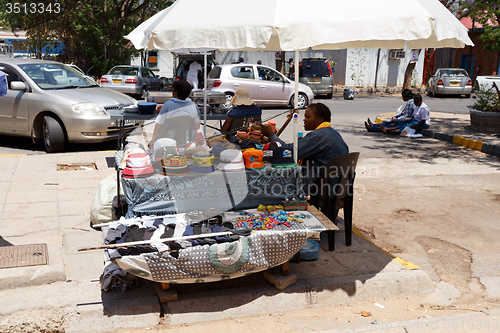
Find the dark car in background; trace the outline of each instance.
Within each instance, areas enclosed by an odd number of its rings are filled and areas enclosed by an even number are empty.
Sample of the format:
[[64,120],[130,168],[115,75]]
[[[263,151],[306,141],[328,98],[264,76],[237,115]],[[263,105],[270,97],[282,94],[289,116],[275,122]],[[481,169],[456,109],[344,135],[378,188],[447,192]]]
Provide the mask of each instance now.
[[[177,53],[174,59],[174,80],[186,80],[188,70],[191,63],[195,61],[201,65],[202,69],[198,75],[198,86],[201,90],[204,85],[204,53]],[[213,53],[207,53],[207,74],[217,65],[213,58],[214,57]]]
[[328,98],[332,98],[333,92],[333,75],[334,70],[326,58],[304,58],[300,61],[299,68],[299,82],[305,84],[311,88],[315,96],[325,96]]
[[428,81],[427,92],[429,96],[448,95],[465,95],[466,98],[470,98],[472,91],[472,82],[466,70],[459,68],[439,68],[435,73]]
[[147,67],[137,66],[120,65],[112,68],[106,75],[102,76],[100,82],[101,86],[108,88],[130,95],[139,97],[145,99],[148,91],[158,91],[163,89],[163,85],[162,80],[149,69]]

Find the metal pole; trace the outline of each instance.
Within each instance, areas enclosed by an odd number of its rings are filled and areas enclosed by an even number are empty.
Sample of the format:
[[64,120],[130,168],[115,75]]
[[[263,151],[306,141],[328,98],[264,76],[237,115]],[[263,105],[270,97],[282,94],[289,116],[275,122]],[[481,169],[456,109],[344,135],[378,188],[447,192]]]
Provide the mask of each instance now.
[[204,128],[203,133],[205,139],[206,137],[206,129],[207,125],[206,124],[207,120],[206,116],[207,116],[207,71],[207,52],[205,49],[204,54],[204,91],[203,95],[204,99],[203,107],[204,117]]
[[377,81],[379,65],[379,62],[381,49],[378,49],[377,58],[376,68],[375,75],[375,80],[374,87],[376,90],[377,86]]
[[299,50],[295,50],[295,57],[294,61],[295,65],[294,69],[295,73],[295,81],[294,79],[295,87],[294,104],[294,108],[297,112],[293,114],[293,132],[294,130],[293,137],[293,155],[296,164],[298,161],[298,136],[297,131],[298,123],[298,105],[299,83]]
[[[469,75],[470,77],[472,82],[474,82],[474,77],[473,58],[473,46],[470,46],[469,59]],[[473,19],[472,22],[471,36],[471,40],[473,40],[474,36],[474,31],[475,19]]]

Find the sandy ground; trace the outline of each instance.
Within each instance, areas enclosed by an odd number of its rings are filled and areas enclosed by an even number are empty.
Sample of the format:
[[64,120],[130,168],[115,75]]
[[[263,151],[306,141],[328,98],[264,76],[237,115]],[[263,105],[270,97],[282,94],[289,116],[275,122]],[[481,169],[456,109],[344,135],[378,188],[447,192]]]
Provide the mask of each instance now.
[[[429,295],[387,299],[375,299],[363,302],[326,307],[319,307],[287,312],[270,313],[266,316],[249,317],[219,321],[171,326],[161,324],[157,326],[138,329],[119,329],[112,333],[139,333],[155,331],[164,332],[196,333],[203,332],[261,332],[265,333],[288,332],[310,332],[331,329],[374,329],[387,328],[397,322],[423,318],[432,322],[435,317],[453,314],[479,311],[492,307],[496,307],[495,303],[483,300],[478,303],[458,304],[446,307],[434,307],[428,304]],[[384,308],[379,307],[374,303],[381,304]]]

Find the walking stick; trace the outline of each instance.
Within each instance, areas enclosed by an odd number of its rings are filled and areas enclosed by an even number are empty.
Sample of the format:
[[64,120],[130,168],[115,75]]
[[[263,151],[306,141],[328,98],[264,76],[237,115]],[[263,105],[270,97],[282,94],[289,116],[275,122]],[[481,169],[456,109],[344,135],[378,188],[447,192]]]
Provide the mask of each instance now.
[[247,236],[251,234],[252,229],[244,229],[237,231],[229,231],[212,233],[193,235],[184,236],[168,238],[156,239],[152,240],[138,241],[123,243],[110,244],[92,247],[78,249],[79,252],[82,251],[96,250],[112,248],[123,247],[156,243],[160,243],[174,241],[194,239],[214,237],[220,236],[233,235]]
[[294,112],[295,113],[298,113],[298,110],[292,110],[292,112],[291,112],[287,115],[287,119],[283,125],[278,131],[276,134],[278,137],[281,134],[290,122],[293,117]]

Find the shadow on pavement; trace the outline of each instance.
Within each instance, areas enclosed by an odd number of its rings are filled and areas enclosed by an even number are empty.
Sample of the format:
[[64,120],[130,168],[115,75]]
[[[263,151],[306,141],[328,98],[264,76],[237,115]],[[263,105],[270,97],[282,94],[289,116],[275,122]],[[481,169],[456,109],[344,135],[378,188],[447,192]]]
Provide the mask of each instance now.
[[[374,151],[383,150],[384,154],[392,158],[416,158],[425,163],[433,164],[432,159],[436,158],[459,159],[463,162],[467,163],[479,161],[486,164],[497,167],[498,157],[488,155],[473,149],[468,148],[448,142],[425,137],[419,138],[408,138],[397,135],[384,134],[380,132],[367,132],[363,125],[363,123],[358,126],[353,126],[345,125],[336,127],[341,134],[348,134],[359,137],[369,139],[370,144],[362,144],[363,149]],[[463,136],[465,132],[474,133],[474,137],[478,136],[475,132],[471,131],[469,125],[465,125],[463,121],[453,118],[443,119],[437,118],[432,120],[430,130],[441,132],[452,135],[455,132]],[[483,134],[484,138],[492,139],[490,134]]]
[[[0,147],[8,148],[9,149],[13,149],[15,154],[45,154],[43,142],[37,143],[32,142],[31,138],[21,137],[12,136],[0,135]],[[99,143],[88,143],[84,144],[68,143],[64,152],[60,153],[68,153],[86,151],[92,151],[117,150],[117,141],[115,140],[108,141]]]
[[[391,257],[365,239],[353,235],[351,247],[345,246],[345,237],[343,232],[336,232],[335,251],[331,252],[324,250],[328,247],[326,237],[321,236],[319,260],[313,261],[303,261],[299,263],[290,262],[290,275],[297,274],[297,282],[283,290],[279,290],[265,279],[265,273],[261,272],[238,278],[216,282],[193,284],[170,284],[170,288],[176,291],[179,300],[161,304],[163,313],[183,318],[196,313],[200,315],[205,314],[225,313],[233,311],[243,311],[256,314],[281,311],[288,307],[297,308],[311,307],[311,297],[325,298],[327,302],[345,303],[348,297],[361,298],[366,297],[367,290],[359,291],[360,284],[364,285],[367,280],[382,272],[394,272],[403,267],[393,262]],[[143,295],[150,294],[155,289],[152,282],[145,280],[141,280],[141,288],[125,293],[121,296],[116,293],[102,293],[103,311],[105,315],[125,315],[130,313],[130,308],[125,305],[138,294]],[[279,274],[278,267],[267,270]],[[190,319],[190,321],[206,321],[204,320]],[[371,289],[368,293],[379,292]],[[361,291],[361,295],[356,294]]]
[[9,246],[13,246],[13,244],[9,242],[2,238],[2,236],[0,236],[0,247]]

